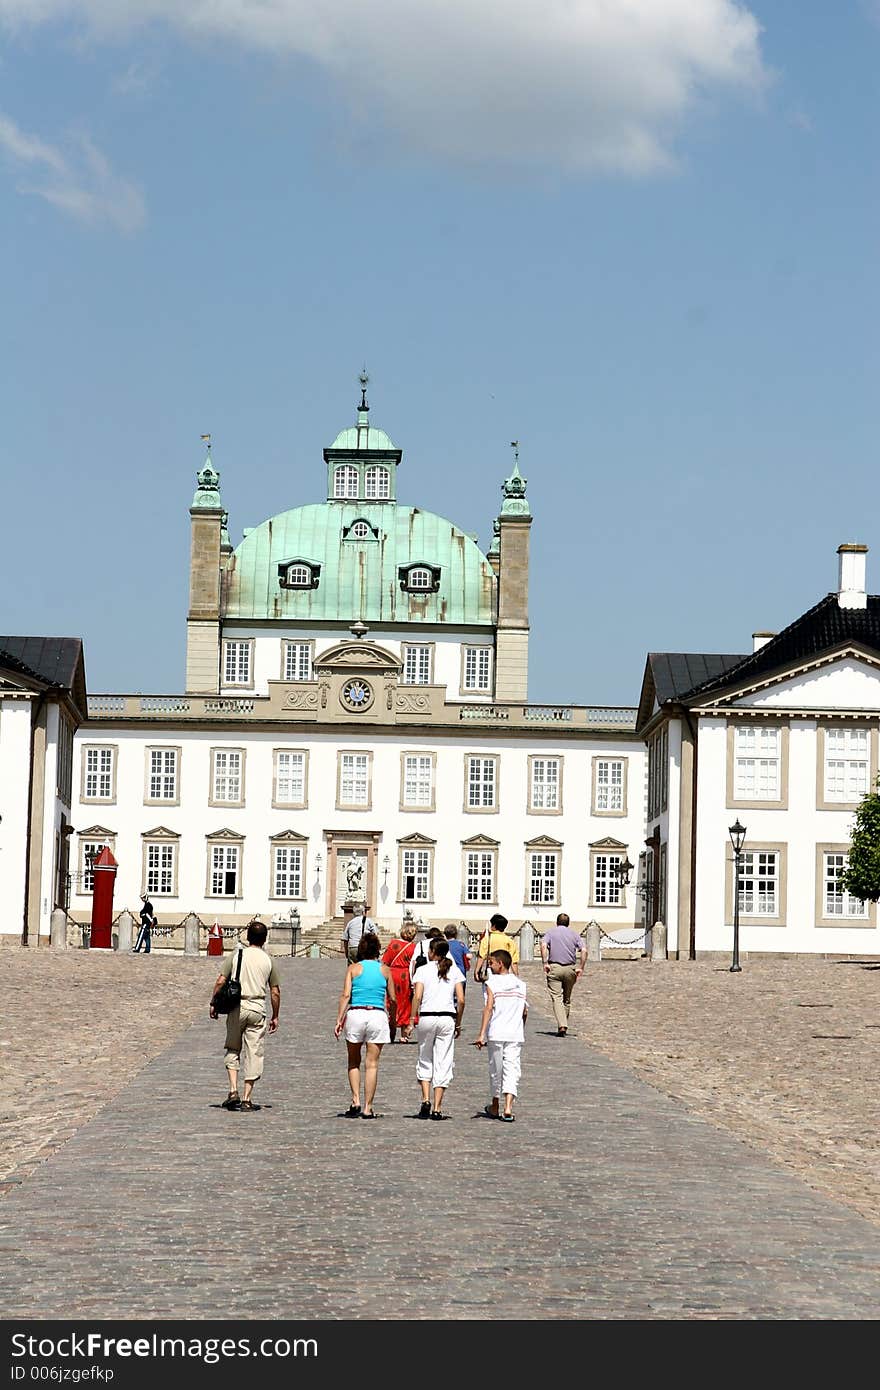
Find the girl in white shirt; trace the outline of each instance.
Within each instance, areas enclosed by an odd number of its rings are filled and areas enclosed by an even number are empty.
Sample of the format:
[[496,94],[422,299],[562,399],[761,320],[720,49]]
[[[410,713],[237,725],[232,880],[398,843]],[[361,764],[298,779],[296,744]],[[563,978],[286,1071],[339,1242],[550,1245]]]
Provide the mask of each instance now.
[[[430,942],[428,963],[419,969],[415,976],[411,1023],[406,1031],[408,1036],[416,1028],[419,1051],[416,1072],[422,1096],[418,1118],[445,1119],[441,1109],[444,1092],[453,1078],[454,1042],[459,1035],[464,1007],[464,976],[452,960],[447,939],[441,936]],[[433,1082],[433,1109],[430,1103]]]

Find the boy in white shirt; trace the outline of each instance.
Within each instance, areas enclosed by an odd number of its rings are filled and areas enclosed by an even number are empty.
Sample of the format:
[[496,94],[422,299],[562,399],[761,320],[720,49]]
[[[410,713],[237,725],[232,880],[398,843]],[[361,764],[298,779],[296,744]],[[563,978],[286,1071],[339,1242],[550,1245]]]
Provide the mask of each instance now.
[[[521,1055],[524,1038],[524,1023],[528,1013],[526,983],[511,972],[512,956],[507,950],[500,949],[490,953],[488,959],[490,975],[485,987],[486,997],[479,1033],[473,1044],[480,1049],[487,1044],[491,1099],[485,1110],[486,1114],[506,1122],[514,1122],[513,1108],[521,1072]],[[503,1110],[500,1114],[499,1101],[503,1101]]]

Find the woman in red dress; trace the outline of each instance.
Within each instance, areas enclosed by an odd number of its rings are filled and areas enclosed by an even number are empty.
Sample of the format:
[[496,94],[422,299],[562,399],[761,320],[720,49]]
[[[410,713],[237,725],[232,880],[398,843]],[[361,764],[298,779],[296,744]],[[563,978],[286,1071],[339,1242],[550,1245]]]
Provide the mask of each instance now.
[[412,985],[409,968],[411,959],[415,949],[415,939],[417,928],[413,923],[402,926],[399,936],[393,937],[381,957],[382,963],[390,968],[395,988],[395,1004],[391,1005],[389,1011],[389,1019],[391,1042],[395,1042],[397,1029],[403,1030],[409,1026],[411,1013],[412,997]]

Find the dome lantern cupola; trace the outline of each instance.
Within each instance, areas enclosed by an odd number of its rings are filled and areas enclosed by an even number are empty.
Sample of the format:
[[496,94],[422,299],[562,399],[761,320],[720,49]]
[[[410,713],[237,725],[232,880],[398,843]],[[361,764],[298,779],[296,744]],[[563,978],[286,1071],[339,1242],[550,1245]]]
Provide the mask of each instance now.
[[372,502],[396,502],[396,471],[403,454],[386,433],[370,424],[369,405],[367,398],[368,375],[365,369],[358,376],[361,398],[356,414],[356,424],[341,431],[331,445],[322,452],[328,471],[327,502],[367,501]]

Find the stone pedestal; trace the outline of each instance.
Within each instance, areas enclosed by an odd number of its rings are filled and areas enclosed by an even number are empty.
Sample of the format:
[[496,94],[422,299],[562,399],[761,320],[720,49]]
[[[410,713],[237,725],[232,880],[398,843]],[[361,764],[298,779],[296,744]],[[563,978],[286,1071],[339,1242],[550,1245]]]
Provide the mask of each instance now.
[[130,912],[124,910],[120,915],[117,926],[117,950],[124,953],[131,951],[133,941],[134,921]]
[[651,952],[651,961],[663,960],[667,960],[667,927],[663,922],[657,921],[654,925],[652,933]]
[[601,958],[601,937],[598,923],[592,922],[588,925],[586,933],[587,953],[588,961],[598,962]]
[[55,908],[51,914],[50,929],[50,944],[53,949],[62,950],[66,949],[68,944],[67,937],[67,917],[64,908]]
[[189,956],[199,956],[199,921],[195,913],[189,913],[185,919],[184,926],[184,955]]

